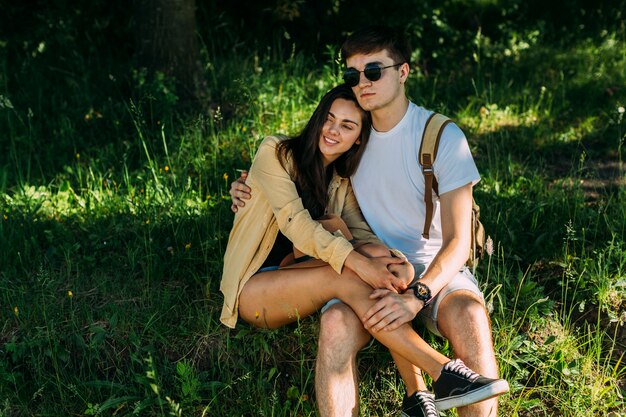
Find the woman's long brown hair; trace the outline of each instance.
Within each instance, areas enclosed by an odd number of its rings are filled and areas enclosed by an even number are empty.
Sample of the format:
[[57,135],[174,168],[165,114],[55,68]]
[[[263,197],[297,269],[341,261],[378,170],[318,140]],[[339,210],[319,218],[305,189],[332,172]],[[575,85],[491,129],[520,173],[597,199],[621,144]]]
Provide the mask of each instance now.
[[[299,135],[287,139],[279,143],[277,150],[277,155],[284,168],[289,157],[293,160],[293,168],[292,177],[297,186],[305,208],[314,213],[323,213],[328,201],[328,185],[333,166],[340,176],[348,178],[355,172],[369,138],[371,127],[371,121],[369,113],[361,109],[351,88],[345,85],[339,85],[324,95],[307,124]],[[332,163],[328,171],[323,167],[322,155],[319,149],[319,140],[321,136],[323,127],[333,102],[338,99],[342,99],[354,102],[361,113],[362,120],[360,138],[360,144],[355,144]]]

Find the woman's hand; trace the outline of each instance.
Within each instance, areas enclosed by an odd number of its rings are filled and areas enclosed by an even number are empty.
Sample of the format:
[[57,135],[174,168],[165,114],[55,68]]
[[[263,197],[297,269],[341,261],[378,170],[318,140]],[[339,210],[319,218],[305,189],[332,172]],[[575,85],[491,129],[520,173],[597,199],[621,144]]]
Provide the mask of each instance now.
[[415,276],[415,272],[414,268],[412,264],[407,260],[402,263],[389,264],[388,269],[394,276],[400,278],[406,285],[405,289],[413,280]]
[[391,272],[389,268],[400,270],[404,270],[404,267],[395,267],[400,264],[407,263],[404,259],[389,256],[372,258],[368,258],[353,250],[347,257],[344,265],[352,270],[365,282],[375,289],[384,288],[397,293],[405,290],[407,286],[405,279],[395,275]]

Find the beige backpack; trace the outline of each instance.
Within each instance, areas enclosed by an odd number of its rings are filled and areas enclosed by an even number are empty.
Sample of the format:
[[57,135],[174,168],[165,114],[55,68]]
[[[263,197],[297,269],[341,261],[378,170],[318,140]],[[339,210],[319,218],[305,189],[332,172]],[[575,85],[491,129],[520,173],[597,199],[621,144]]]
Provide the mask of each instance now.
[[[425,181],[425,188],[424,199],[426,207],[426,215],[422,237],[428,239],[434,208],[432,197],[432,190],[438,195],[438,184],[434,175],[433,166],[436,156],[440,139],[445,126],[452,122],[449,118],[443,115],[437,113],[433,113],[426,122],[419,151],[419,160]],[[475,270],[479,260],[484,256],[485,240],[486,237],[484,228],[480,220],[480,208],[473,198],[472,203],[471,232],[471,245],[466,265]]]

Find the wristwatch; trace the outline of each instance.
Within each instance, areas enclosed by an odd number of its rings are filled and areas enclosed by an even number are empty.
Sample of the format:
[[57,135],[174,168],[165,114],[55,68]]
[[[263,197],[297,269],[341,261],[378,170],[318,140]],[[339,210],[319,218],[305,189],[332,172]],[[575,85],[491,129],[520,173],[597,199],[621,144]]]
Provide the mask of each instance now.
[[418,281],[411,287],[413,291],[416,298],[423,301],[425,307],[429,304],[432,298],[431,292],[430,288],[426,285]]

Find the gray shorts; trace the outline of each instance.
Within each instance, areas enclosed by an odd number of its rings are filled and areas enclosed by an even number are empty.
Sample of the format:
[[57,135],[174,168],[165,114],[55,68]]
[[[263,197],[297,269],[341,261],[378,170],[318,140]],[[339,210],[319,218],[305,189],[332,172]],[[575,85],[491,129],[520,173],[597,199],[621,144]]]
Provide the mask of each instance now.
[[428,307],[418,313],[417,318],[434,334],[442,337],[437,325],[438,312],[440,304],[444,298],[455,291],[464,290],[469,291],[478,296],[484,305],[484,297],[479,287],[476,279],[471,272],[469,268],[463,267],[441,291],[433,298]]
[[[462,290],[466,290],[475,294],[481,299],[484,305],[484,297],[478,286],[478,282],[471,272],[468,267],[463,267],[452,279],[433,299],[427,308],[420,311],[416,318],[420,320],[431,332],[439,336],[442,336],[437,327],[438,310],[442,300],[448,295],[456,291]],[[425,265],[415,265],[416,281],[422,276],[425,271]],[[332,299],[325,304],[321,311],[322,314],[332,305],[343,302],[338,299]]]

